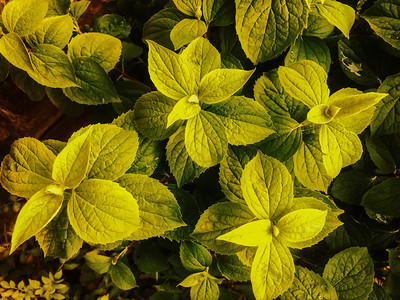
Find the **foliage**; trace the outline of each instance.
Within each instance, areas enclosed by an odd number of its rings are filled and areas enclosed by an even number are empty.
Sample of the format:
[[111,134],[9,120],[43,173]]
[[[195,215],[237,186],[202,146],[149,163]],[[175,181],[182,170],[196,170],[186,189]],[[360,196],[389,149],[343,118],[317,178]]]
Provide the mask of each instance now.
[[[191,299],[386,299],[400,297],[399,282],[400,202],[399,166],[400,6],[395,0],[346,1],[326,0],[249,1],[239,0],[107,1],[106,10],[91,25],[81,23],[90,1],[50,0],[13,0],[4,6],[1,17],[0,78],[4,81],[8,77],[33,100],[40,101],[46,94],[60,110],[71,115],[90,114],[88,125],[73,133],[66,142],[23,137],[13,142],[1,164],[0,183],[13,197],[6,205],[18,212],[10,244],[7,239],[0,247],[8,258],[0,266],[2,297],[86,298]],[[33,257],[40,257],[47,270],[64,270],[40,279],[41,273],[30,269]],[[16,264],[29,271],[24,279],[16,270]]]

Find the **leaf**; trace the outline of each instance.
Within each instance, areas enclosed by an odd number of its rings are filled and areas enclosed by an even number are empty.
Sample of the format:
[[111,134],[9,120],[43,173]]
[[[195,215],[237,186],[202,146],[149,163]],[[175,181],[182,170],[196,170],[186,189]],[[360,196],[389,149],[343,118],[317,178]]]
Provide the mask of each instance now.
[[122,102],[120,103],[113,103],[112,105],[115,111],[120,115],[132,109],[137,101],[139,97],[151,91],[150,87],[147,86],[141,83],[130,80],[120,80],[115,83],[115,87],[118,94]]
[[78,116],[82,115],[85,109],[83,105],[77,103],[72,101],[64,95],[63,91],[60,89],[46,88],[45,91],[47,96],[56,107],[65,114],[69,116]]
[[[132,29],[131,25],[129,23],[125,17],[118,14],[105,14],[95,19],[94,25],[93,27],[93,31],[110,35],[119,39],[127,39]],[[135,44],[129,43],[129,45],[133,45]]]
[[357,134],[361,134],[370,124],[376,108],[377,107],[373,106],[369,108],[358,113],[354,115],[353,116],[340,118],[340,124],[344,126],[348,131],[351,131]]
[[33,236],[41,230],[56,216],[62,205],[63,199],[63,195],[55,194],[48,192],[48,188],[43,188],[32,196],[23,207],[18,215],[13,232],[11,244],[10,254],[16,250],[21,244]]
[[315,124],[326,124],[332,121],[335,116],[337,115],[340,110],[340,108],[334,105],[330,106],[326,104],[321,104],[311,108],[307,115],[307,120]]
[[373,162],[380,172],[384,174],[395,173],[397,168],[399,161],[393,151],[396,147],[399,141],[397,137],[398,136],[391,135],[383,137],[365,138],[365,144],[366,148]]
[[112,265],[112,258],[104,255],[99,255],[98,252],[99,252],[97,249],[86,253],[84,256],[86,264],[94,271],[99,274],[103,274],[109,272],[110,269]]
[[233,96],[227,100],[211,106],[209,111],[219,116],[225,126],[227,135],[228,143],[234,145],[243,145],[256,143],[274,133],[270,119],[267,113],[262,106],[252,99],[244,97]]
[[368,300],[390,300],[392,299],[389,295],[384,288],[376,283],[375,282],[373,286],[373,290],[368,296]]
[[95,105],[117,102],[121,102],[111,79],[101,66],[98,63],[91,59],[86,57],[80,57],[72,60],[72,64],[76,75],[76,82],[79,87],[71,87],[63,89],[64,94],[73,101],[80,103],[80,104]]
[[142,135],[139,139],[139,147],[136,153],[135,158],[127,173],[133,173],[146,175],[151,176],[157,168],[160,162],[160,158],[164,155],[165,151],[165,146],[163,142],[145,138]]
[[222,240],[240,245],[251,247],[257,247],[267,242],[271,242],[272,236],[272,225],[270,220],[264,219],[249,222],[233,230],[218,237],[217,240]]
[[317,299],[335,300],[339,299],[334,288],[328,281],[312,271],[302,267],[296,265],[296,270],[294,278],[292,285],[280,298],[283,300]]
[[227,150],[227,144],[228,146],[226,135],[222,121],[213,113],[203,110],[198,114],[187,121],[185,132],[185,146],[188,153],[195,163],[203,167],[210,167],[219,163],[223,158]]
[[26,36],[27,41],[31,47],[40,45],[41,44],[51,44],[61,49],[63,49],[69,42],[72,36],[73,30],[73,21],[70,15],[63,15],[61,16],[56,16],[47,18],[43,20],[43,21],[36,31]]
[[180,127],[177,132],[170,137],[166,147],[166,157],[171,171],[175,178],[177,182],[178,187],[180,187],[189,182],[190,182],[197,177],[207,169],[202,167],[195,163],[189,155],[186,149],[184,140],[185,136],[185,127]]
[[289,250],[279,239],[273,237],[272,242],[264,244],[258,247],[251,269],[251,280],[254,296],[258,299],[273,299],[279,296],[289,288],[293,282],[295,270],[293,259]]
[[400,274],[400,249],[398,248],[393,248],[391,249],[387,249],[387,250],[389,253],[389,263],[390,269],[392,273],[397,275]]
[[202,280],[205,275],[205,273],[203,272],[197,272],[199,273],[195,273],[191,274],[188,276],[180,283],[177,285],[180,285],[184,287],[192,287],[196,285],[196,284]]
[[228,0],[203,0],[203,16],[207,24],[211,24],[213,26],[227,26],[233,24],[235,21],[235,3]]
[[328,22],[335,26],[343,33],[345,37],[349,38],[350,30],[354,23],[355,19],[355,12],[353,8],[347,5],[337,1],[331,0],[324,0],[324,3],[316,3],[315,6],[319,14],[325,18]]
[[137,200],[139,205],[141,229],[134,232],[130,235],[130,239],[145,239],[156,236],[159,236],[169,230],[172,230],[185,224],[182,220],[181,213],[177,202],[173,194],[169,191],[167,187],[163,185],[156,180],[140,174],[126,174],[117,180],[118,183],[132,194]]
[[201,0],[173,0],[173,1],[175,5],[180,11],[189,16],[198,18],[197,17],[197,11],[200,10],[200,18],[201,16]]
[[74,140],[69,142],[66,146],[57,156],[54,162],[53,167],[52,178],[58,183],[67,188],[76,188],[82,181],[86,177],[89,163],[91,148],[91,132],[90,130]]
[[139,211],[137,201],[129,192],[114,182],[98,179],[89,179],[83,181],[79,186],[72,191],[72,196],[67,206],[68,217],[76,233],[84,240],[91,243],[101,243],[99,244],[111,243],[128,237],[136,230],[140,227]]
[[150,78],[158,90],[165,95],[176,100],[180,100],[181,98],[195,94],[195,87],[194,74],[193,74],[180,56],[174,52],[165,48],[150,40],[147,40],[149,48],[148,61]]
[[314,238],[322,229],[324,227],[327,214],[327,211],[325,211],[309,208],[311,209],[301,209],[293,211],[285,215],[280,219],[278,221],[275,226],[279,229],[279,234],[282,240],[292,242],[294,243],[299,242],[303,242],[310,239]]
[[242,263],[239,259],[237,255],[220,255],[222,256],[217,256],[218,260],[217,261],[217,265],[219,270],[223,276],[230,280],[237,281],[246,281],[250,280],[250,268]]
[[182,124],[182,122],[178,122],[167,128],[167,122],[168,116],[172,111],[174,106],[177,102],[174,100],[165,96],[157,91],[148,93],[140,97],[136,103],[134,109],[134,117],[137,130],[142,134],[148,138],[158,140],[162,140],[171,136]]
[[253,63],[264,62],[276,57],[295,41],[298,36],[306,26],[309,9],[307,0],[296,1],[290,0],[283,2],[270,0],[266,1],[258,1],[236,0],[236,30],[238,34],[241,45],[246,55]]
[[[10,64],[4,57],[0,52],[0,82],[3,82],[8,77],[10,68]],[[1,48],[0,51],[1,53]]]
[[386,42],[395,48],[400,50],[400,45],[398,33],[400,29],[400,19],[399,17],[400,7],[399,3],[395,0],[380,0],[375,2],[373,6],[366,10],[361,16],[363,18],[367,21],[376,34],[380,37]]
[[330,124],[322,125],[319,130],[319,139],[321,146],[321,150],[323,153],[323,160],[326,171],[330,177],[336,177],[342,168],[355,163],[360,159],[363,151],[361,141],[355,133],[348,131],[338,123],[334,122],[328,123]]
[[285,91],[294,98],[302,102],[306,105],[311,108],[317,105],[326,103],[329,96],[329,89],[327,85],[327,74],[323,68],[323,67],[312,61],[303,60],[294,63],[287,67],[279,66],[278,71],[279,79]]
[[297,39],[295,43],[291,46],[289,51],[285,58],[285,65],[288,66],[292,63],[301,60],[311,60],[317,63],[322,66],[327,73],[329,72],[331,62],[331,58],[330,51],[328,47],[324,41],[319,38],[311,36],[302,36]]
[[28,75],[28,73],[20,69],[16,68],[12,66],[11,68],[10,66],[10,73],[12,80],[17,87],[25,93],[26,93],[29,98],[33,101],[39,101],[43,99],[45,95],[45,87],[39,84]]
[[236,69],[215,69],[204,76],[201,80],[199,87],[199,92],[198,96],[200,101],[209,104],[213,104],[224,101],[234,94],[245,85],[254,72],[254,70],[249,71]]
[[338,295],[339,299],[366,299],[373,289],[374,275],[374,265],[372,259],[368,253],[367,248],[353,247],[345,250],[337,254],[330,259],[326,265],[324,270],[323,277],[329,281],[335,288]]
[[224,158],[220,164],[219,179],[221,190],[225,195],[227,199],[233,202],[242,204],[246,205],[240,184],[240,180],[244,167],[256,154],[256,150],[242,146],[229,146],[228,149],[227,154]]
[[[155,239],[151,240],[147,240],[137,243],[134,254],[134,261],[140,271],[149,274],[153,276],[157,276],[156,273],[166,271],[168,270],[170,266],[168,262],[165,254],[161,250],[158,243],[155,242]],[[177,259],[179,260],[179,255]]]
[[42,44],[32,47],[30,54],[33,67],[33,70],[27,72],[31,77],[40,84],[54,88],[65,88],[75,86],[77,85],[75,75],[74,68],[67,56],[60,48],[50,44]]
[[361,205],[377,213],[390,216],[400,216],[400,207],[398,199],[400,192],[399,178],[389,178],[378,184],[369,190],[365,193],[362,199]]
[[321,39],[324,39],[330,36],[334,30],[334,26],[328,22],[325,18],[318,14],[317,10],[313,7],[311,12],[309,15],[307,23],[307,28],[304,30],[303,35],[306,36],[312,36],[317,37]]
[[173,108],[173,109],[168,116],[167,123],[167,128],[177,121],[182,120],[186,120],[191,118],[197,115],[201,110],[201,106],[199,105],[199,101],[196,95],[189,96],[187,96],[178,101]]
[[225,254],[233,254],[243,249],[243,247],[238,245],[216,240],[217,237],[251,221],[254,217],[250,210],[244,205],[236,203],[226,202],[218,203],[211,206],[201,215],[199,220],[196,225],[195,229],[191,235],[198,241],[209,249],[218,253]]
[[241,179],[241,186],[244,198],[251,211],[260,219],[267,219],[274,221],[287,212],[292,204],[293,196],[293,182],[290,174],[284,165],[275,159],[262,154],[258,152],[255,158],[248,162],[243,171]]
[[4,157],[1,166],[1,175],[0,180],[3,187],[9,192],[20,197],[30,198],[32,196],[37,192],[49,185],[54,184],[54,182],[51,178],[55,156],[43,143],[33,138],[26,137],[16,140],[11,146],[10,153]]
[[170,38],[174,46],[175,50],[179,49],[183,46],[190,43],[197,38],[203,36],[207,31],[207,26],[202,20],[192,19],[183,19],[178,23],[174,26],[170,33]]
[[191,299],[196,300],[215,300],[219,299],[219,290],[218,283],[220,283],[220,280],[218,280],[207,273],[205,273],[205,276],[195,285],[191,287],[190,293]]
[[14,0],[5,6],[2,12],[2,22],[5,27],[9,32],[13,32],[20,36],[24,36],[35,31],[36,29],[41,23],[46,15],[48,8],[48,0]]
[[109,271],[111,279],[116,286],[120,289],[125,290],[129,290],[134,288],[138,286],[136,282],[135,278],[130,268],[125,264],[119,260],[118,260],[116,264],[111,266]]
[[73,38],[68,45],[68,55],[71,60],[81,57],[87,57],[98,63],[107,73],[111,71],[117,63],[121,55],[122,49],[122,45],[120,40],[114,37],[107,34],[100,33],[94,32],[78,35]]
[[188,271],[193,272],[200,272],[204,270],[211,265],[212,261],[212,257],[208,250],[202,246],[196,243],[190,242],[183,242],[180,246],[180,250],[179,252],[181,261],[183,265]]
[[31,71],[33,67],[32,62],[24,43],[20,37],[16,34],[11,32],[12,33],[5,34],[0,40],[0,52],[5,59],[10,63],[16,67],[25,71]]
[[77,21],[80,17],[87,9],[90,4],[90,1],[86,1],[82,0],[78,2],[71,3],[70,7],[69,12],[73,18]]

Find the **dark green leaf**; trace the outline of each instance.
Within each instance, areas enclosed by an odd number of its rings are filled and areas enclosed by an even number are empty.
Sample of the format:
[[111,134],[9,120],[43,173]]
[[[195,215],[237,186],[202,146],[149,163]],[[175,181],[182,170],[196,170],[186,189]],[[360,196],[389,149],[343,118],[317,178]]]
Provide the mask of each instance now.
[[364,194],[361,204],[366,207],[377,213],[378,213],[390,216],[400,216],[400,178],[390,178],[375,186]]

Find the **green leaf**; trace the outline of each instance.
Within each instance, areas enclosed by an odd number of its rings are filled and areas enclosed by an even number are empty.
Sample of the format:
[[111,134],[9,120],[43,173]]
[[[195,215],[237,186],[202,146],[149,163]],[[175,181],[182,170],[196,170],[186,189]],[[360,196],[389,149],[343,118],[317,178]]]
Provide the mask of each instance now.
[[90,4],[90,1],[86,1],[82,0],[78,2],[71,3],[69,12],[73,18],[77,21],[81,15],[85,12]]
[[127,173],[133,173],[146,175],[151,176],[157,168],[160,162],[160,158],[164,155],[165,151],[164,149],[165,145],[163,142],[150,139],[139,136],[139,147],[136,153],[135,159],[130,167],[127,171]]
[[78,35],[71,40],[68,46],[68,55],[71,60],[81,57],[87,57],[98,63],[107,73],[112,70],[119,60],[122,50],[122,45],[120,40],[114,37],[107,34],[93,32],[91,33],[85,33],[81,35]]
[[4,157],[1,166],[1,175],[0,180],[3,187],[9,192],[20,197],[28,198],[34,195],[35,193],[49,185],[54,183],[51,176],[53,168],[53,164],[56,157],[43,143],[33,138],[26,137],[16,140],[11,146],[10,153]]
[[400,193],[400,178],[389,178],[382,182],[383,183],[378,184],[371,189],[367,191],[364,195],[362,199],[361,205],[377,213],[385,215],[394,216],[400,216],[400,204],[398,200]]
[[11,244],[10,254],[16,250],[21,244],[36,234],[46,226],[58,213],[62,205],[64,195],[54,194],[48,191],[48,188],[43,188],[32,196],[23,207],[18,215],[13,232]]
[[289,288],[293,282],[295,270],[293,259],[289,250],[278,238],[273,238],[272,242],[266,243],[258,247],[251,269],[251,280],[254,296],[258,299],[273,299],[279,296]]
[[327,74],[323,68],[323,67],[312,61],[304,60],[293,63],[288,67],[279,66],[278,71],[279,79],[285,91],[294,98],[302,102],[306,105],[311,108],[317,105],[326,103],[329,96],[329,89],[327,85]]
[[177,182],[178,187],[180,187],[189,182],[190,182],[197,177],[207,169],[202,167],[195,163],[189,155],[186,149],[184,140],[185,136],[185,127],[180,127],[177,132],[170,137],[166,147],[166,157],[171,171],[175,178]]
[[223,276],[230,280],[237,281],[246,281],[250,280],[250,273],[251,269],[240,261],[237,255],[222,255],[216,257],[218,258],[217,263],[218,268]]
[[400,249],[398,248],[394,248],[390,249],[386,249],[389,253],[389,263],[390,269],[393,274],[400,274]]
[[327,214],[327,211],[323,211],[316,209],[300,209],[289,213],[285,215],[280,219],[278,221],[275,226],[279,229],[279,235],[283,240],[294,243],[301,242],[314,238],[322,229],[324,227]]
[[373,162],[380,172],[383,174],[395,173],[397,168],[398,163],[400,162],[397,156],[394,152],[397,147],[399,140],[397,135],[390,135],[388,136],[384,136],[382,137],[376,136],[372,138],[366,137],[365,141],[365,145],[368,152]]
[[212,257],[208,250],[202,246],[196,243],[190,242],[183,242],[180,246],[180,253],[179,251],[181,261],[183,265],[188,271],[193,272],[200,272],[204,270],[211,265],[212,261]]
[[192,19],[183,19],[177,24],[173,28],[170,33],[170,38],[174,46],[175,50],[179,49],[183,46],[190,43],[197,38],[203,36],[207,31],[207,26],[202,20]]
[[312,271],[302,267],[296,265],[296,270],[294,280],[291,287],[280,297],[282,300],[286,300],[319,299],[334,300],[338,300],[338,297],[334,288],[328,281]]
[[247,70],[231,69],[217,69],[210,72],[203,77],[200,82],[198,95],[200,101],[208,104],[212,104],[224,101],[241,89],[253,74],[255,70],[245,71]]
[[25,46],[22,40],[17,34],[13,33],[9,33],[5,35],[0,39],[0,52],[4,57],[7,61],[16,67],[25,71],[32,71],[33,68],[31,59]]
[[139,209],[136,199],[126,190],[114,182],[98,179],[89,179],[82,182],[77,188],[72,191],[72,196],[68,204],[68,217],[77,234],[84,240],[91,243],[101,243],[99,244],[111,243],[128,237],[136,230],[140,227]]
[[90,58],[84,57],[80,57],[72,60],[72,64],[76,75],[76,82],[79,87],[71,87],[63,89],[65,95],[73,101],[80,103],[80,104],[95,105],[117,102],[121,102],[111,79],[101,66],[96,62]]
[[311,108],[307,115],[307,120],[315,124],[325,124],[331,122],[336,115],[337,115],[340,110],[340,108],[334,105],[330,106],[326,104],[321,104]]
[[340,124],[344,126],[348,131],[351,131],[357,134],[361,134],[370,124],[375,110],[375,106],[373,106],[369,108],[349,117],[343,117],[339,119]]
[[240,184],[240,180],[244,167],[256,154],[256,150],[242,146],[229,146],[228,149],[227,154],[222,161],[220,165],[219,181],[221,188],[221,190],[230,201],[246,205]]
[[103,274],[108,272],[110,269],[112,265],[112,258],[107,256],[97,254],[100,252],[96,249],[85,254],[84,257],[87,265],[94,271],[99,274]]
[[328,47],[324,41],[319,38],[310,36],[302,36],[297,39],[294,45],[291,46],[289,51],[285,58],[285,65],[289,66],[290,64],[300,60],[311,60],[317,63],[322,66],[327,73],[329,72],[331,62],[331,58],[330,51]]
[[31,48],[30,56],[33,66],[33,71],[28,71],[28,73],[34,80],[43,85],[54,88],[65,88],[75,86],[77,85],[77,81],[75,77],[74,67],[71,63],[66,54],[59,48],[50,44],[41,44]]
[[373,287],[373,291],[369,294],[368,299],[369,300],[390,300],[392,299],[383,287],[376,283],[374,283]]
[[400,4],[395,0],[379,0],[374,3],[374,5],[367,10],[362,14],[362,18],[364,18],[379,37],[380,37],[386,42],[395,48],[400,50],[400,45],[398,33],[400,29],[400,19],[399,15],[400,11]]
[[182,120],[186,120],[191,118],[197,115],[201,110],[201,106],[199,105],[199,101],[196,95],[189,96],[187,96],[178,101],[173,108],[172,112],[168,115],[167,124],[167,128],[177,121]]
[[166,8],[161,10],[155,14],[144,24],[143,29],[143,40],[151,40],[161,45],[170,49],[174,48],[172,43],[170,39],[170,33],[173,28],[177,24],[187,16],[175,8]]
[[[118,14],[105,14],[95,19],[94,25],[93,27],[93,31],[110,35],[119,39],[127,39],[132,29],[131,25],[129,23],[125,17]],[[130,43],[129,43],[131,45],[135,45]]]
[[334,30],[334,26],[328,22],[325,18],[319,15],[316,9],[314,7],[309,15],[307,23],[307,28],[304,30],[303,35],[306,36],[312,36],[317,37],[321,39],[324,39],[331,35]]
[[150,87],[147,86],[141,83],[130,80],[118,80],[115,84],[116,90],[122,102],[120,103],[113,103],[112,106],[119,116],[120,115],[132,109],[137,101],[139,97],[151,91]]
[[39,84],[28,75],[28,73],[20,69],[16,68],[12,66],[10,69],[10,73],[12,80],[17,87],[21,90],[28,95],[29,99],[33,101],[39,101],[43,99],[45,95],[45,87]]
[[243,171],[241,179],[241,186],[244,198],[251,211],[260,219],[268,219],[273,221],[285,214],[292,204],[293,196],[293,182],[290,174],[284,165],[274,158],[264,155],[258,152],[255,158],[248,162]]
[[321,146],[321,150],[323,153],[323,160],[326,171],[330,177],[336,177],[342,168],[355,163],[360,159],[363,151],[361,141],[355,133],[348,131],[338,123],[334,122],[330,122],[329,124],[322,125],[319,130],[319,139]]
[[78,116],[82,115],[85,109],[83,105],[77,103],[72,101],[68,98],[65,95],[61,89],[46,88],[45,90],[46,94],[53,104],[61,111],[65,114],[71,116]]
[[176,100],[180,100],[181,98],[195,94],[195,86],[194,75],[191,71],[188,66],[180,56],[174,52],[165,48],[150,40],[147,40],[149,47],[148,61],[149,65],[149,71],[150,77],[157,89],[163,94]]
[[191,299],[196,300],[218,300],[219,298],[219,290],[218,283],[220,283],[220,280],[218,280],[207,273],[205,273],[205,276],[195,285],[191,287],[190,293]]
[[339,298],[342,299],[350,299],[355,300],[362,299],[366,299],[373,289],[374,275],[374,265],[372,259],[368,253],[367,248],[352,247],[354,248],[349,248],[337,254],[329,260],[324,269],[323,277],[329,281],[335,288]]
[[61,49],[63,49],[69,42],[72,36],[73,30],[73,21],[70,15],[63,15],[61,16],[56,16],[44,19],[39,28],[34,32],[26,36],[26,40],[31,47],[36,46],[40,44],[51,44]]
[[169,230],[172,230],[185,224],[182,220],[179,206],[173,194],[169,191],[167,187],[163,185],[156,180],[140,174],[126,174],[118,179],[117,182],[126,189],[137,199],[140,211],[140,217],[141,229],[134,232],[130,235],[130,239],[146,239],[150,237],[159,236]]
[[201,0],[173,0],[173,1],[175,5],[180,11],[189,16],[198,18],[197,17],[198,12],[200,9],[200,18],[201,16],[201,8],[202,4]]
[[252,99],[244,97],[240,97],[234,96],[223,102],[212,105],[209,111],[219,116],[225,126],[227,135],[228,143],[234,145],[243,145],[256,143],[274,133],[270,119],[267,113],[262,106]]
[[118,260],[116,264],[114,265],[112,264],[109,271],[111,279],[116,286],[120,289],[125,290],[129,290],[134,288],[137,287],[136,281],[134,276],[130,268],[125,264],[119,260]]
[[217,237],[253,220],[254,216],[248,208],[247,206],[241,204],[228,202],[221,202],[223,203],[218,203],[211,206],[202,214],[192,234],[191,235],[198,241],[209,249],[218,253],[225,254],[233,254],[243,249],[243,247],[238,245],[225,242],[224,241],[216,240]]
[[[10,64],[4,57],[0,52],[0,82],[3,82],[8,77],[10,68]],[[1,53],[1,48],[0,51]]]
[[345,36],[345,37],[349,38],[350,30],[354,23],[355,19],[355,12],[353,8],[347,5],[337,1],[333,0],[324,0],[324,3],[315,3],[315,6],[319,14],[324,17],[327,21],[338,28]]
[[218,237],[217,240],[222,240],[233,243],[245,246],[252,247],[256,247],[271,241],[272,237],[272,228],[271,221],[266,219],[249,222],[233,230]]
[[48,0],[14,0],[6,5],[3,10],[1,15],[3,23],[6,29],[10,32],[14,32],[20,36],[24,36],[35,31],[40,25],[46,15],[48,8]]
[[228,144],[224,126],[221,120],[213,113],[202,110],[199,114],[187,121],[185,132],[185,146],[188,153],[195,163],[203,167],[210,167],[216,165],[222,160],[226,153]]
[[47,14],[46,16],[48,17],[53,16],[63,15],[67,14],[69,9],[71,5],[71,0],[49,0],[49,2]]
[[211,24],[213,26],[227,26],[235,23],[235,5],[233,1],[225,0],[203,0],[203,16],[207,24]]
[[237,0],[236,2],[236,30],[242,47],[248,58],[254,63],[263,62],[274,58],[280,54],[290,45],[295,41],[298,36],[306,26],[309,11],[308,7],[309,5],[307,0],[296,1],[290,0],[283,2],[270,0],[266,1],[255,0],[257,1]]
[[48,225],[35,235],[36,239],[44,253],[44,257],[55,257],[65,259],[69,259],[78,252],[82,245],[82,239],[78,236],[68,220],[67,209],[67,203],[72,194],[69,193],[64,193],[64,202],[58,214],[52,219]]
[[177,285],[180,285],[184,287],[191,287],[195,286],[198,282],[200,282],[205,275],[205,273],[203,272],[197,272],[199,273],[194,273],[188,276],[180,283]]
[[[136,243],[134,255],[134,261],[137,266],[139,270],[152,276],[152,277],[157,276],[156,273],[166,271],[170,266],[165,255],[160,248],[158,243],[154,240],[147,240]],[[177,259],[179,260],[179,255]]]
[[52,178],[64,187],[71,188],[76,188],[82,181],[86,177],[89,163],[91,148],[91,131],[87,131],[86,133],[71,141],[65,147],[57,156],[54,162],[53,167]]

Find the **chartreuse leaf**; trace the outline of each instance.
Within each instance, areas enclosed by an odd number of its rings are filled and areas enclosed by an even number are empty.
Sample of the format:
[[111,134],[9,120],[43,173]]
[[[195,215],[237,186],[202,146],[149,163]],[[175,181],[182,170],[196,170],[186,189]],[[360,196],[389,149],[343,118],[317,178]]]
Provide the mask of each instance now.
[[279,229],[279,235],[283,241],[293,242],[291,243],[303,242],[313,238],[321,231],[324,226],[327,214],[327,211],[323,211],[316,209],[301,209],[290,212],[279,219],[275,226]]
[[76,20],[78,20],[81,15],[85,12],[90,4],[90,1],[80,0],[82,1],[71,3],[69,11],[72,17]]
[[340,252],[331,258],[326,265],[322,276],[329,281],[335,289],[338,295],[339,299],[348,299],[357,300],[366,299],[371,292],[372,292],[374,280],[374,266],[373,261],[368,252],[367,248],[353,247]]
[[202,214],[196,225],[195,229],[191,235],[198,241],[209,249],[218,253],[225,254],[232,254],[244,249],[243,247],[235,244],[225,242],[220,240],[216,240],[217,237],[253,220],[254,216],[247,206],[242,204],[227,202],[221,202],[223,203],[218,203],[211,206]]
[[34,79],[34,80],[43,85],[54,88],[65,88],[75,86],[77,86],[77,82],[75,75],[74,68],[67,56],[60,48],[50,44],[40,44],[31,48],[30,55],[33,67],[33,71],[27,73]]
[[177,182],[178,187],[180,187],[196,178],[207,169],[200,166],[192,160],[188,153],[186,149],[185,142],[185,128],[181,126],[178,131],[169,138],[166,148],[166,157],[171,171],[175,178]]
[[369,24],[376,34],[396,49],[400,49],[399,33],[400,27],[400,19],[399,15],[400,11],[400,4],[395,0],[379,0],[374,3],[374,5],[364,12],[362,16]]
[[110,243],[126,238],[140,227],[139,209],[136,199],[126,190],[114,182],[108,180],[96,179],[89,179],[83,181],[79,186],[72,191],[72,195],[67,207],[68,217],[76,233],[84,240],[91,243],[97,243],[101,244]]
[[202,20],[192,19],[184,19],[174,26],[170,33],[170,38],[174,46],[175,51],[176,50],[187,44],[191,43],[195,39],[204,35],[207,31],[207,26]]
[[11,146],[10,153],[4,157],[1,166],[1,172],[0,181],[3,187],[9,192],[20,197],[28,198],[34,195],[35,193],[49,185],[54,184],[51,176],[53,168],[53,163],[56,158],[52,151],[47,148],[45,144],[33,138],[26,137],[16,140]]
[[258,247],[251,269],[251,280],[254,296],[258,299],[274,299],[280,295],[290,287],[294,278],[295,267],[294,264],[293,259],[289,250],[279,238],[272,238],[272,241],[264,243]]
[[312,271],[300,266],[296,266],[296,270],[293,282],[291,286],[280,298],[283,300],[292,300],[315,299],[338,300],[337,294],[334,288],[328,281]]
[[325,104],[329,96],[329,89],[327,83],[327,74],[323,67],[312,61],[307,60],[304,60],[293,63],[288,67],[279,66],[278,73],[280,82],[287,93],[294,98],[302,102],[306,105],[311,108],[319,104]]
[[67,45],[71,38],[73,31],[73,21],[70,15],[63,15],[61,16],[56,16],[44,19],[43,21],[36,31],[26,36],[27,41],[31,47],[41,44],[51,44],[62,49]]
[[71,0],[49,0],[49,2],[47,14],[48,18],[50,16],[54,16],[63,15],[67,14],[71,4]]
[[[374,106],[369,107],[369,108],[349,117],[341,117],[339,121],[341,125],[342,125],[349,131],[351,131],[357,134],[361,134],[370,124],[372,120],[376,107]],[[380,103],[379,101],[378,104]]]
[[207,74],[202,78],[200,82],[198,95],[200,101],[208,104],[212,104],[224,101],[241,89],[244,85],[249,79],[254,72],[254,70],[249,71],[236,69],[215,69]]
[[195,94],[191,96],[187,96],[178,101],[171,112],[168,116],[167,123],[167,128],[171,126],[174,123],[179,120],[186,120],[195,116],[199,113],[201,109],[198,98]]
[[54,162],[53,167],[52,178],[58,183],[67,188],[76,188],[82,181],[86,177],[88,168],[91,148],[91,130],[87,130],[84,134],[69,142],[65,148],[58,154]]
[[270,0],[266,1],[255,1],[239,0],[234,2],[236,3],[236,30],[242,47],[248,58],[254,63],[263,62],[276,57],[295,41],[298,36],[306,26],[308,14],[309,14],[308,1],[304,0],[299,1],[291,0],[283,2]]
[[99,63],[87,57],[73,58],[72,63],[76,76],[76,84],[80,87],[71,87],[63,89],[64,94],[71,99],[71,100],[82,104],[95,105],[117,102],[121,102],[116,91],[113,83],[111,79]]
[[156,180],[140,174],[126,174],[118,179],[117,182],[128,191],[137,199],[140,211],[140,220],[141,228],[130,235],[130,239],[145,239],[152,237],[159,236],[169,230],[171,230],[185,225],[182,219],[179,206],[173,194],[169,191],[167,187],[163,185]]
[[237,255],[221,255],[216,257],[218,258],[217,263],[218,268],[223,276],[230,280],[239,281],[250,281],[250,271],[251,271],[250,267],[246,265],[241,262]]
[[203,167],[210,167],[215,165],[222,160],[226,153],[228,144],[224,126],[222,122],[218,116],[208,111],[203,110],[198,114],[187,121],[185,132],[185,147],[190,157],[199,165]]
[[113,282],[119,289],[124,290],[129,290],[134,288],[137,287],[136,281],[134,275],[129,267],[120,260],[118,260],[116,264],[111,264],[109,272],[110,274],[111,279]]
[[226,129],[228,143],[234,145],[243,145],[256,143],[274,133],[270,119],[267,113],[261,105],[252,99],[244,97],[234,96],[225,101],[211,106],[210,111],[219,116]]
[[107,73],[112,70],[119,60],[122,50],[122,45],[120,40],[110,35],[96,32],[89,33],[85,33],[81,35],[78,35],[72,39],[68,45],[68,55],[70,58],[72,60],[79,57],[87,57],[98,63]]
[[24,43],[20,37],[16,33],[11,32],[3,36],[0,40],[0,52],[6,60],[16,67],[23,70],[27,72],[32,71],[33,65],[32,67],[32,62]]
[[191,287],[190,294],[191,299],[196,300],[218,300],[220,292],[219,293],[219,288],[218,284],[222,282],[222,279],[218,279],[210,275],[209,273],[203,272],[204,276],[201,277],[197,283],[197,284]]
[[190,242],[182,242],[181,244],[179,253],[181,261],[183,265],[188,271],[193,272],[200,272],[204,270],[211,265],[212,261],[212,257],[208,250],[202,246],[196,243]]
[[48,0],[14,0],[6,5],[3,10],[1,15],[3,23],[6,29],[10,32],[14,32],[20,36],[24,36],[35,31],[36,29],[41,23],[46,15],[48,8]]
[[86,253],[84,256],[86,263],[89,267],[97,273],[99,274],[103,274],[108,272],[109,271],[112,264],[112,258],[104,255],[100,255],[98,254],[99,250],[97,249]]
[[260,219],[264,219],[275,220],[287,212],[292,205],[293,195],[293,182],[290,174],[284,165],[274,158],[267,156],[259,152],[244,168],[241,179],[241,186],[244,198],[251,211]]
[[201,15],[201,11],[202,1],[200,0],[173,0],[174,3],[177,8],[182,12],[189,16],[195,17],[199,19],[200,19]]
[[161,93],[176,100],[179,100],[184,97],[193,95],[195,92],[195,84],[194,75],[185,62],[179,55],[172,51],[165,48],[150,40],[148,40],[149,50],[148,58],[149,66],[149,71],[150,77],[154,84]]
[[334,105],[330,106],[326,104],[320,104],[311,108],[307,115],[307,120],[313,123],[318,124],[325,124],[331,122],[336,115],[337,115],[340,110],[340,108]]
[[47,187],[42,189],[33,195],[23,207],[19,213],[16,221],[12,237],[10,254],[16,250],[21,244],[33,236],[41,230],[56,216],[62,205],[63,199],[62,189],[60,194],[53,194]]
[[315,3],[315,6],[319,14],[325,18],[328,22],[335,26],[349,39],[350,30],[354,23],[355,19],[355,12],[353,8],[347,5],[335,0],[324,0],[324,3]]

